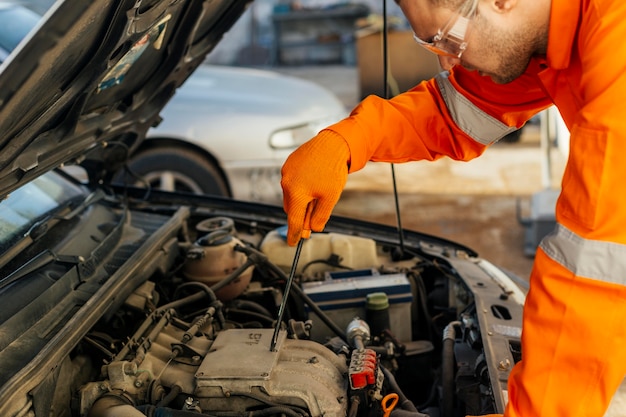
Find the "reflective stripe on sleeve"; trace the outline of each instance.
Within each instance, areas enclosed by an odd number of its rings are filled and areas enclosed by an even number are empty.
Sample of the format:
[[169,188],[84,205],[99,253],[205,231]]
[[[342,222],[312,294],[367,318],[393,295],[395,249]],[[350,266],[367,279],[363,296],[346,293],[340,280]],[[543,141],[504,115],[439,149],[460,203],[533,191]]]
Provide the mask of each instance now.
[[562,225],[557,223],[556,229],[542,240],[540,247],[548,256],[578,277],[593,279],[615,284],[626,285],[626,245],[610,242],[584,239]]
[[454,88],[448,78],[449,73],[445,71],[438,74],[435,78],[442,96],[450,114],[458,127],[473,139],[483,145],[489,145],[497,141],[509,133],[516,130],[516,127],[510,127],[482,111]]

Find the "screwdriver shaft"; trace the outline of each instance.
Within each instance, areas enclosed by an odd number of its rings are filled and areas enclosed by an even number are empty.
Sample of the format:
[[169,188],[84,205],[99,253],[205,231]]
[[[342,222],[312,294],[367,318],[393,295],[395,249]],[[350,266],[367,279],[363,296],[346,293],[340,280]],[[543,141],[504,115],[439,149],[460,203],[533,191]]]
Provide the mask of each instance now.
[[303,226],[300,238],[298,241],[290,273],[288,277],[279,310],[278,317],[275,326],[273,335],[270,346],[270,352],[275,351],[276,344],[288,298],[290,291],[297,267],[298,262],[302,248],[305,239],[309,239],[311,236],[311,216],[316,203],[314,199],[308,203],[306,208]]
[[298,242],[295,254],[290,273],[287,280],[283,296],[283,298],[279,307],[278,317],[276,322],[272,339],[270,347],[270,351],[274,351],[277,341],[278,335],[281,325],[287,301],[293,280],[296,270],[302,247],[304,240],[302,237]]

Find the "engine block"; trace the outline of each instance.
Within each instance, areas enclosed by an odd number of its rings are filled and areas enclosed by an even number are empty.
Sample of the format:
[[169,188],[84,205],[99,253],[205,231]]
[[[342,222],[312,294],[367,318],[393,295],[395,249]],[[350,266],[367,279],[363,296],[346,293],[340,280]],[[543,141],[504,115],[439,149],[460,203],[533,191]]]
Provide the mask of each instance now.
[[[346,359],[315,342],[303,340],[286,339],[284,332],[280,331],[275,351],[270,351],[270,343],[273,331],[269,329],[231,329],[220,333],[196,373],[197,388],[196,397],[210,402],[210,409],[227,410],[239,409],[244,410],[250,401],[248,394],[258,393],[281,402],[307,408],[313,416],[339,416],[346,415],[348,401],[347,396]],[[233,407],[238,396],[242,402],[241,407]]]

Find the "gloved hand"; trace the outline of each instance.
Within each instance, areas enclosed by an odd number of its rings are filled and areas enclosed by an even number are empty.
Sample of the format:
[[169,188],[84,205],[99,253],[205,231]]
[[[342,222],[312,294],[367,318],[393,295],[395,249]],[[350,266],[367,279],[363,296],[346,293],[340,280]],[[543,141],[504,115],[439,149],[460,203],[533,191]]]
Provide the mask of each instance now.
[[[281,184],[283,191],[283,199],[284,209],[288,218],[288,228],[287,241],[288,245],[293,246],[297,244],[301,237],[308,238],[307,230],[322,232],[334,207],[338,201],[347,180],[348,170],[350,159],[350,151],[348,145],[340,135],[328,130],[324,130],[294,151],[287,159],[282,168],[282,175]],[[306,213],[310,202],[310,224],[305,224]]]

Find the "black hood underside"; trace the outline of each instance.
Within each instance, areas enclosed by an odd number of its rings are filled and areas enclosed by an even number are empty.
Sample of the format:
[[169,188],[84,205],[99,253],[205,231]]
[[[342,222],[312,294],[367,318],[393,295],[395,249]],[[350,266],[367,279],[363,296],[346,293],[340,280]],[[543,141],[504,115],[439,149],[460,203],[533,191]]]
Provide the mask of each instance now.
[[191,74],[245,10],[251,0],[150,0],[109,0],[83,1],[70,0],[56,2],[33,32],[0,67],[0,197],[4,197],[19,186],[58,166],[79,163],[86,168],[91,182],[106,180],[123,165],[129,155],[143,139],[147,130],[159,121],[159,113],[177,89]]

